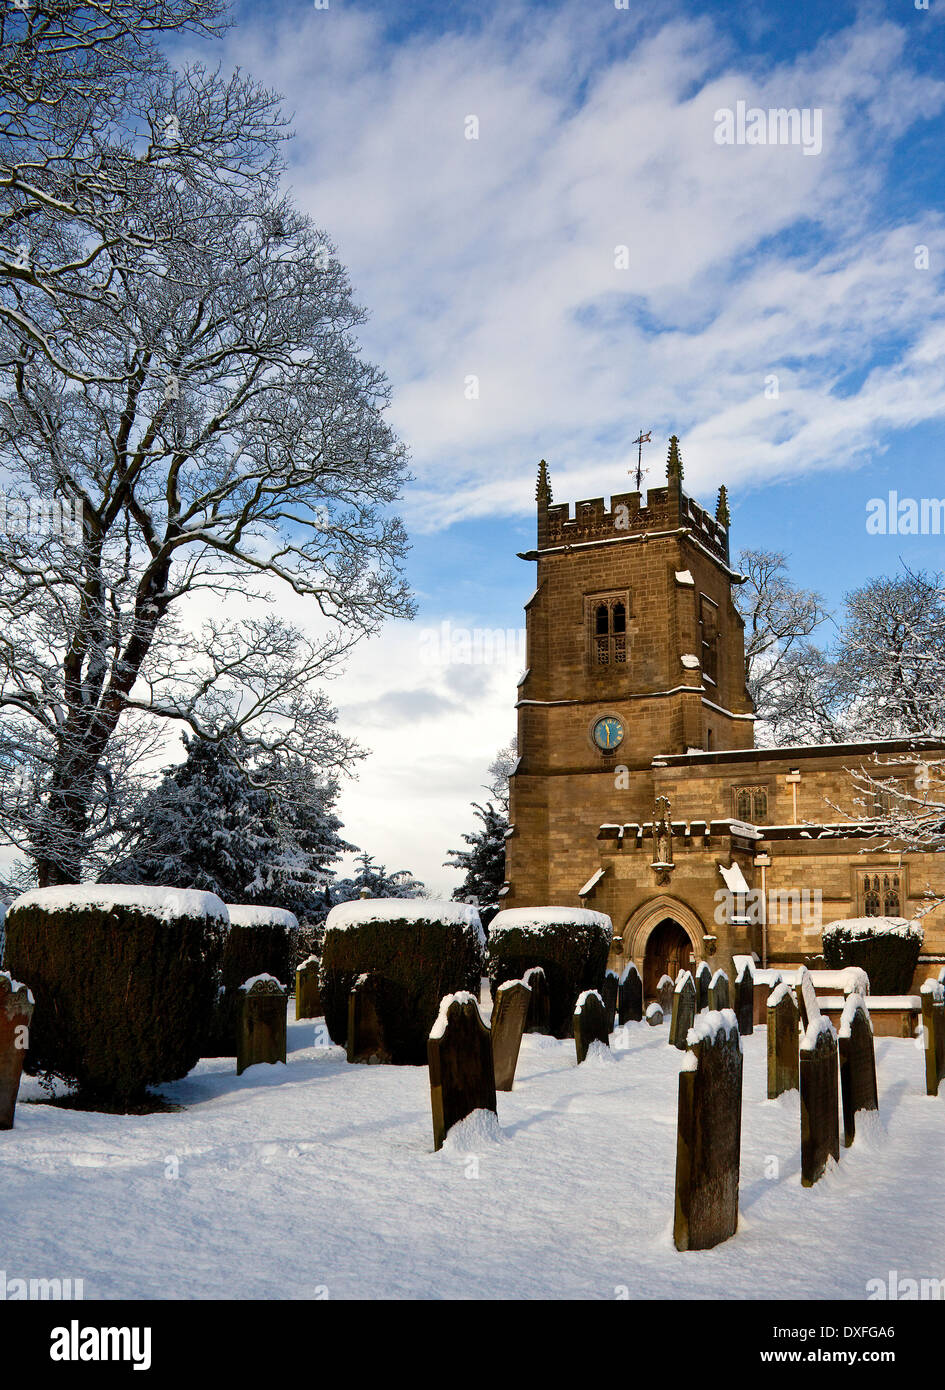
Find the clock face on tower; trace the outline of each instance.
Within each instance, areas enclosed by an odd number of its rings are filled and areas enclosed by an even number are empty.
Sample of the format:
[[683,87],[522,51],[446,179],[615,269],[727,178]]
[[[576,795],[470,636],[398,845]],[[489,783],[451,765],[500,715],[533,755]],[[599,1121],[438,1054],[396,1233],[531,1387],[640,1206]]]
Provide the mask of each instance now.
[[621,721],[613,716],[607,716],[597,720],[593,727],[592,736],[595,743],[602,751],[614,750],[622,741],[624,737],[624,728]]

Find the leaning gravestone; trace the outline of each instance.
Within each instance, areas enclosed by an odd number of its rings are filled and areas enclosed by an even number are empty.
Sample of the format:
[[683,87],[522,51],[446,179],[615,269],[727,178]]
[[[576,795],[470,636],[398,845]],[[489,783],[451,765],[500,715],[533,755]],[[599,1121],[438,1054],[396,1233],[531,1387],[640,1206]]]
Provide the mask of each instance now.
[[645,1017],[646,1022],[649,1026],[654,1027],[661,1026],[664,1020],[664,1015],[660,1005],[654,1002],[647,1006]]
[[838,1095],[838,1060],[837,1037],[832,1025],[828,1019],[818,1015],[807,1028],[799,1053],[799,1072],[801,1112],[801,1177],[803,1186],[812,1186],[823,1174],[830,1156],[839,1161],[840,1151]]
[[812,1022],[822,1017],[812,977],[806,966],[801,966],[795,987],[800,1011],[802,1025],[806,1032]]
[[529,1033],[551,1034],[550,1017],[550,996],[544,969],[540,967],[533,967],[524,972],[523,981],[531,990],[531,996],[525,1029]]
[[12,1129],[23,1063],[29,1043],[29,1030],[34,1004],[33,996],[27,986],[13,980],[9,972],[0,972],[0,1130]]
[[581,1064],[585,1059],[591,1043],[598,1041],[609,1047],[609,1038],[607,1010],[599,992],[594,990],[587,990],[580,995],[577,1001],[574,1014],[573,1027],[577,1059],[577,1063]]
[[690,971],[681,971],[672,999],[672,1011],[668,1042],[680,1050],[685,1050],[687,1045],[687,1035],[694,1022],[696,1014],[696,990]]
[[435,1150],[439,1150],[451,1128],[476,1110],[497,1110],[490,1031],[483,1023],[474,994],[462,991],[443,997],[438,1017],[428,1038],[428,1060]]
[[619,978],[618,989],[618,1021],[622,1025],[630,1021],[640,1021],[643,1016],[643,986],[641,977],[635,965],[631,962],[626,965]]
[[237,1074],[256,1064],[286,1063],[287,1050],[287,990],[273,975],[263,974],[249,979],[240,987],[241,993],[240,1021],[237,1044]]
[[512,1091],[520,1046],[532,993],[531,989],[522,981],[508,981],[499,986],[491,1020],[491,1041],[496,1091]]
[[721,969],[714,973],[709,984],[708,997],[708,1006],[710,1011],[719,1012],[730,1007],[729,986],[729,980],[727,974]]
[[799,1011],[795,996],[789,984],[780,982],[767,999],[767,1097],[773,1099],[787,1091],[799,1089]]
[[358,977],[349,994],[346,1050],[348,1063],[378,1064],[391,1063],[392,1056],[386,1040],[382,1021],[384,1012],[381,999],[382,981],[372,972],[364,972]]
[[608,1025],[607,1034],[613,1032],[616,1023],[619,983],[616,973],[611,970],[606,970],[602,988],[600,992]]
[[855,1134],[855,1116],[858,1111],[878,1111],[878,1100],[872,1023],[868,1013],[864,996],[858,993],[850,993],[841,1014],[838,1039],[840,1085],[844,1132],[844,1146],[849,1147],[853,1142]]
[[942,1079],[945,1074],[945,987],[939,982],[926,979],[921,988],[924,1045],[926,1068],[926,1087],[928,1096],[936,1096]]
[[296,1000],[296,1019],[320,1017],[322,1010],[319,986],[319,962],[317,956],[311,955],[297,967],[295,996]]
[[665,1016],[671,1014],[675,983],[669,976],[664,974],[658,982],[656,990],[656,1000]]
[[712,974],[711,967],[704,961],[698,965],[695,973],[696,999],[697,1012],[710,1007],[709,999],[709,991]]
[[675,1190],[674,1244],[678,1250],[709,1249],[734,1235],[737,1227],[740,1156],[743,1056],[735,1013],[728,1009],[720,1013],[713,1011],[699,1015],[693,1025],[688,1053],[679,1076],[677,1152]]
[[736,976],[734,991],[733,1007],[738,1021],[740,1036],[752,1035],[754,1026],[754,979],[750,964],[746,961],[742,965]]

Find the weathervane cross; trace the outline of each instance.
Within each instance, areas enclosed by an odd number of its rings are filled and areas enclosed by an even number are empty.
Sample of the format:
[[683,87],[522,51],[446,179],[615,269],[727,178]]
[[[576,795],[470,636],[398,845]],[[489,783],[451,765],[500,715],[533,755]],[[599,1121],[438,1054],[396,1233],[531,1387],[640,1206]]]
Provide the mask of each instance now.
[[639,436],[632,442],[638,445],[638,463],[635,471],[636,475],[636,491],[640,492],[643,474],[642,465],[642,447],[643,443],[651,441],[651,432],[642,433],[642,428]]

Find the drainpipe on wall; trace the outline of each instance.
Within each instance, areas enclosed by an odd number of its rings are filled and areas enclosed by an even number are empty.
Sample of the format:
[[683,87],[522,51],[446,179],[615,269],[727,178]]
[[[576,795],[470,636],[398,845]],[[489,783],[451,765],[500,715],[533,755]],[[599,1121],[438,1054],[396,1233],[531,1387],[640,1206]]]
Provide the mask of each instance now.
[[769,854],[763,853],[755,856],[754,865],[761,868],[761,889],[762,943],[762,968],[767,970],[767,905],[766,882],[766,870],[771,864],[771,858]]

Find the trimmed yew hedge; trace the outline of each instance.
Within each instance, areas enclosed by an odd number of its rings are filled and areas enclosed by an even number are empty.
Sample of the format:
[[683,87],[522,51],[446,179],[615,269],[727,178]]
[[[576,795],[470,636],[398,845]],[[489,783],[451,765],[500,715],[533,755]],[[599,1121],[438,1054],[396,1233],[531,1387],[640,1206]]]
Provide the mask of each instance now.
[[550,1000],[550,1031],[554,1037],[570,1037],[576,1000],[586,989],[601,989],[613,935],[611,918],[589,910],[564,907],[529,908],[501,911],[491,922],[487,952],[487,967],[493,999],[499,986],[507,981],[521,978],[530,967],[539,966],[545,971]]
[[483,965],[484,936],[476,909],[456,903],[416,899],[366,899],[337,905],[326,918],[320,977],[321,996],[329,1035],[335,1044],[346,1045],[349,992],[360,974],[371,971],[377,979],[377,998],[386,1047],[394,1064],[426,1065],[427,1041],[445,995],[467,990],[479,996]]
[[73,1082],[83,1096],[125,1107],[141,1099],[149,1086],[185,1076],[199,1059],[216,992],[215,976],[223,948],[226,907],[215,895],[193,891],[106,885],[83,885],[27,892],[11,906],[6,917],[6,959],[13,974],[27,982],[37,1000],[30,1030],[30,1068]]
[[279,908],[248,904],[228,904],[229,919],[219,972],[217,1000],[203,1052],[204,1056],[230,1056],[236,1054],[242,997],[239,990],[245,981],[262,974],[269,974],[286,986],[294,985],[293,961],[299,928],[298,920],[293,913]]
[[896,918],[859,918],[831,923],[823,931],[823,953],[826,967],[833,970],[855,965],[865,970],[869,978],[870,993],[876,995],[903,995],[911,992],[913,978],[925,935],[918,923]]

